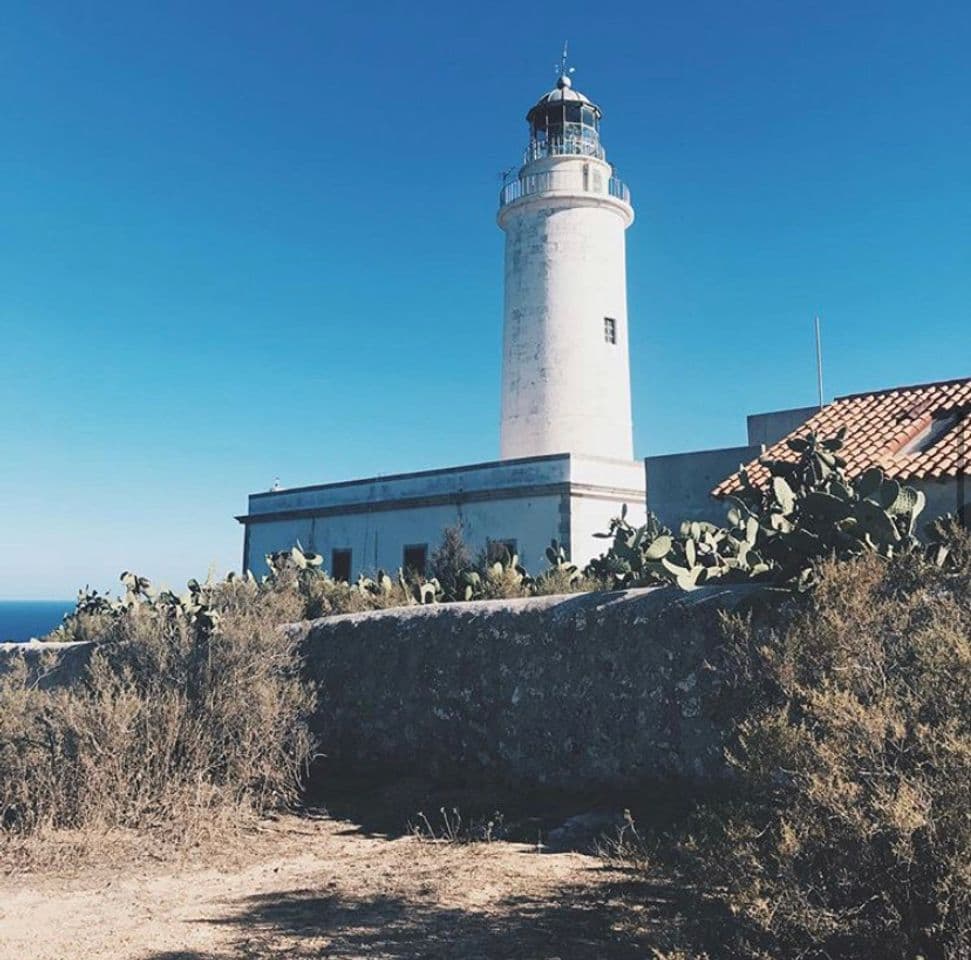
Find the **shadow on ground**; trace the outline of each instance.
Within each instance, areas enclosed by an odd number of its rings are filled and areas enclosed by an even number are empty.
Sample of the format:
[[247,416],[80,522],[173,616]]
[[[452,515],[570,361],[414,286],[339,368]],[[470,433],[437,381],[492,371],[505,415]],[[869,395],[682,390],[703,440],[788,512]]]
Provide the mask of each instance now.
[[[653,956],[652,947],[668,947],[671,918],[685,907],[668,889],[639,882],[564,889],[554,899],[510,898],[486,913],[444,908],[431,903],[381,896],[365,899],[346,899],[316,890],[298,889],[271,895],[252,897],[231,905],[224,917],[203,922],[232,927],[236,934],[229,953],[212,954],[181,951],[148,954],[142,960],[223,960],[227,957],[258,958],[270,957],[405,960],[498,960],[516,958],[532,960],[633,960]],[[640,915],[632,922],[630,903],[642,904]]]
[[[326,762],[315,765],[305,796],[306,816],[325,814],[354,824],[353,831],[365,836],[394,839],[425,826],[421,813],[436,833],[444,826],[443,816],[453,820],[455,811],[460,813],[464,831],[473,833],[491,820],[497,825],[493,837],[535,845],[537,849],[558,852],[569,849],[593,853],[603,833],[612,838],[626,808],[632,808],[639,823],[650,822],[655,831],[682,820],[692,807],[697,791],[696,785],[673,780],[622,793],[608,791],[516,790],[504,785],[444,783],[405,774],[391,776],[385,771],[372,772],[350,771],[345,767],[329,768]],[[550,835],[577,816],[591,818],[590,831],[578,831],[551,844]]]
[[[322,887],[285,890],[226,902],[223,915],[193,922],[213,925],[229,932],[228,945],[216,953],[181,951],[148,953],[139,960],[227,960],[231,958],[333,958],[340,960],[628,960],[674,955],[692,958],[703,953],[728,959],[727,944],[711,943],[724,918],[712,916],[710,902],[664,873],[608,868],[593,859],[576,879],[551,892],[548,887],[495,899],[484,895],[480,909],[449,895],[447,857],[430,884],[390,892],[348,892],[322,882]],[[502,814],[502,828],[497,838],[531,845],[517,856],[536,856],[556,848],[546,842],[564,822],[596,812],[614,816],[625,809],[624,798],[604,793],[514,792],[507,788],[440,784],[414,777],[325,772],[318,766],[303,815],[348,822],[344,835],[393,840],[411,831],[423,811],[436,831],[441,825],[441,809],[461,811],[465,828]],[[647,789],[640,796],[655,827],[680,820],[690,805],[690,792],[677,784]],[[593,827],[559,848],[591,851],[601,835]],[[475,874],[488,884],[487,870]]]

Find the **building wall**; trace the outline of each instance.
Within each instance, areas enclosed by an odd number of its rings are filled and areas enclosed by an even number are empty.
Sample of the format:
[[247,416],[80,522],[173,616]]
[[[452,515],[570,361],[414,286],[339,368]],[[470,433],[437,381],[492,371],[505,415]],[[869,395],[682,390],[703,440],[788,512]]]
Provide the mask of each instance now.
[[927,502],[919,522],[921,527],[931,520],[949,513],[955,513],[963,507],[971,503],[971,476],[943,481],[906,481],[906,484],[924,492]]
[[[501,438],[501,457],[510,458],[565,452],[628,460],[633,459],[626,292],[625,229],[634,216],[629,205],[608,195],[610,166],[593,158],[559,157],[536,161],[524,169],[532,176],[550,176],[549,189],[513,202],[500,210],[499,221],[506,233]],[[605,342],[604,318],[615,320],[616,343]],[[597,177],[601,191],[583,190],[584,168],[590,188]]]
[[643,472],[640,463],[558,455],[513,461],[507,461],[251,495],[248,515],[239,519],[245,523],[244,567],[256,573],[265,572],[264,555],[297,543],[322,554],[329,569],[334,548],[352,550],[352,574],[380,569],[394,570],[402,565],[405,545],[427,544],[429,556],[438,544],[446,527],[459,525],[473,554],[486,547],[489,540],[515,540],[520,559],[533,572],[546,567],[545,549],[554,537],[566,546],[574,561],[582,565],[604,550],[604,542],[594,537],[627,502],[631,522],[644,522]]
[[819,406],[795,408],[759,414],[755,414],[747,416],[747,427],[748,441],[750,445],[763,445],[767,447],[773,445],[806,422],[810,417],[819,412]]
[[725,505],[711,497],[711,489],[764,451],[762,445],[750,445],[712,450],[648,457],[645,461],[647,507],[667,526],[676,531],[684,520],[708,521],[722,525],[725,521]]
[[441,541],[443,531],[449,526],[460,526],[473,558],[490,540],[516,539],[521,562],[534,571],[546,565],[544,552],[552,537],[567,538],[568,528],[564,516],[564,498],[561,494],[528,498],[500,499],[318,517],[307,517],[257,523],[248,525],[246,567],[258,575],[266,572],[264,558],[267,553],[288,548],[298,541],[307,549],[322,554],[326,568],[330,570],[332,549],[352,549],[352,576],[381,569],[393,571],[402,566],[404,545],[427,544],[429,557]]
[[611,519],[620,515],[623,505],[627,506],[627,520],[635,526],[644,525],[646,513],[643,495],[638,498],[626,497],[607,499],[586,495],[571,497],[570,506],[571,528],[571,556],[582,567],[590,560],[603,554],[609,547],[611,542],[595,535],[607,531]]
[[[739,466],[759,456],[764,451],[760,444],[725,449],[650,457],[645,460],[647,506],[667,526],[675,530],[683,520],[704,520],[721,525],[725,523],[726,504],[711,497],[710,492],[716,485],[737,471]],[[964,482],[954,479],[943,481],[906,481],[908,485],[925,493],[927,503],[920,520],[921,525],[944,514],[953,513],[971,501],[971,480],[965,478]]]
[[424,500],[459,494],[472,496],[531,486],[564,483],[570,478],[570,456],[564,452],[549,456],[525,458],[511,461],[495,461],[435,470],[430,470],[256,493],[249,496],[249,512],[250,516],[287,511],[356,508],[371,509],[376,505],[401,500]]
[[570,497],[571,551],[572,560],[583,566],[591,559],[600,555],[608,548],[610,542],[594,535],[606,531],[612,518],[618,516],[626,504],[628,521],[636,526],[642,525],[646,518],[643,469],[639,461],[624,462],[574,457],[571,461],[572,492]]

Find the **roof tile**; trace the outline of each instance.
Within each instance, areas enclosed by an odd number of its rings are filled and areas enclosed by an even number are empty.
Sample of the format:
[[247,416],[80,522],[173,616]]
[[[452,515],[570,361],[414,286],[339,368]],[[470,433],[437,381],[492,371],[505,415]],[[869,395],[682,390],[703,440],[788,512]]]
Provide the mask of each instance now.
[[[886,391],[840,397],[819,411],[786,437],[766,450],[766,459],[794,461],[798,455],[787,446],[788,439],[812,432],[827,435],[845,425],[848,434],[841,454],[847,462],[846,473],[853,478],[875,463],[880,465],[888,476],[895,479],[924,478],[942,480],[959,476],[968,467],[971,448],[971,378],[964,379],[897,388]],[[934,417],[959,410],[958,421],[942,432],[927,449],[906,453],[901,451],[933,423]],[[770,476],[767,469],[756,460],[746,465],[750,479],[757,485],[765,484]],[[733,475],[714,488],[713,495],[721,497],[739,490],[738,477]]]

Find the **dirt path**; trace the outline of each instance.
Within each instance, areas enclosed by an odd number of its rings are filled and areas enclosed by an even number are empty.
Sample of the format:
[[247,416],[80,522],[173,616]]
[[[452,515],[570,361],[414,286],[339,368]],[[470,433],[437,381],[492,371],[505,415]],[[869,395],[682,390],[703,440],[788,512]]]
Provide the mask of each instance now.
[[597,859],[575,853],[545,854],[527,845],[501,842],[460,846],[423,842],[411,837],[388,839],[363,835],[353,825],[338,820],[289,817],[274,823],[246,846],[244,853],[213,868],[201,864],[128,866],[114,872],[88,868],[73,876],[18,876],[0,880],[0,957],[4,960],[122,960],[213,960],[225,958],[410,958],[478,960],[482,958],[527,958],[531,960],[625,960],[652,956],[651,943],[632,930],[649,926],[648,922],[633,922],[627,878],[603,868]]

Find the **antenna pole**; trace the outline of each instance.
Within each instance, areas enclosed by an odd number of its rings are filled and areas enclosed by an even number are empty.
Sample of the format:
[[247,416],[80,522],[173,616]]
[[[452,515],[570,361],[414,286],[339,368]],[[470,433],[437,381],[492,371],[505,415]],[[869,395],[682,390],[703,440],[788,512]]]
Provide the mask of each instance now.
[[824,406],[823,373],[820,324],[820,319],[817,313],[815,320],[815,334],[817,373],[818,395],[819,407],[821,410]]

